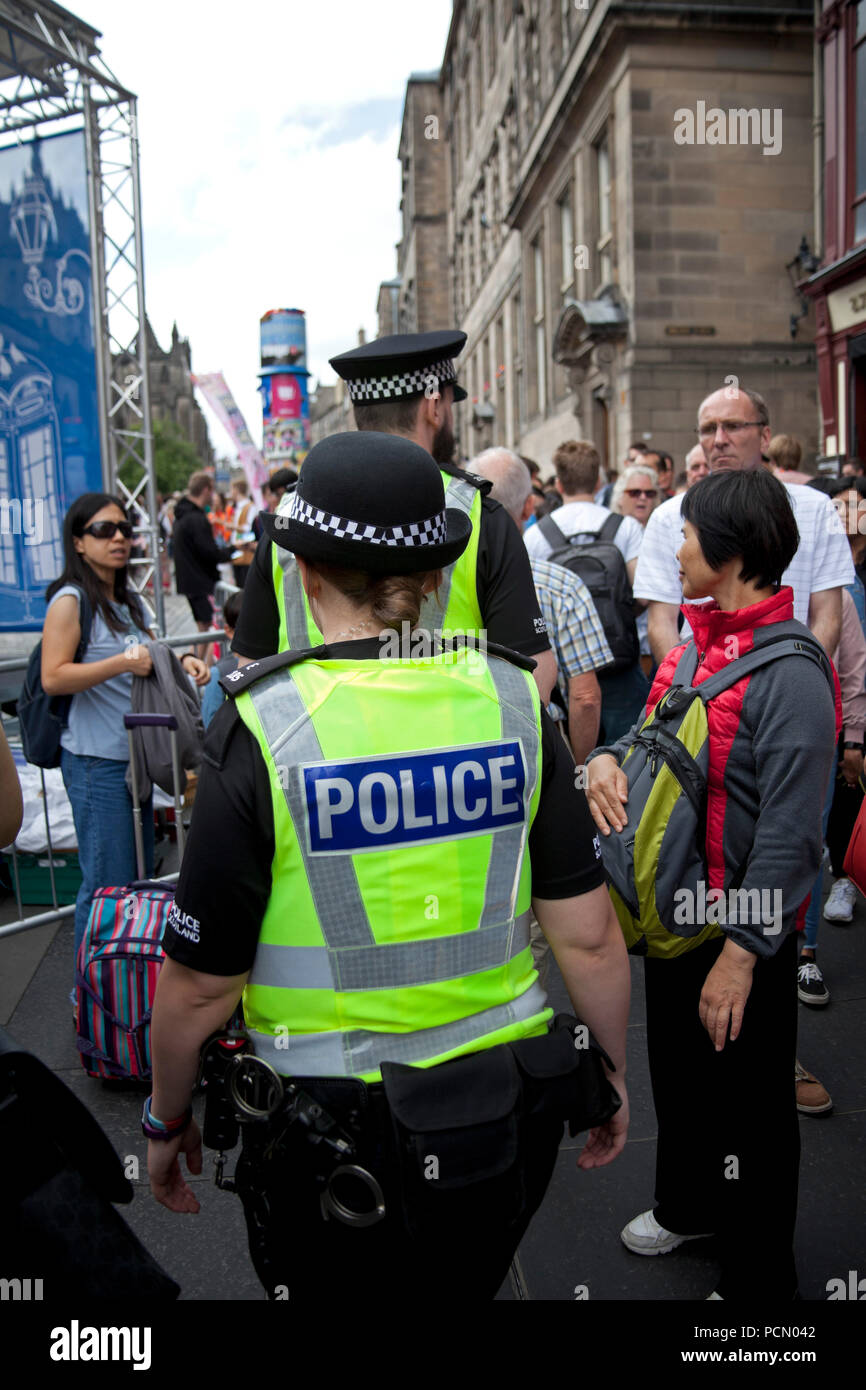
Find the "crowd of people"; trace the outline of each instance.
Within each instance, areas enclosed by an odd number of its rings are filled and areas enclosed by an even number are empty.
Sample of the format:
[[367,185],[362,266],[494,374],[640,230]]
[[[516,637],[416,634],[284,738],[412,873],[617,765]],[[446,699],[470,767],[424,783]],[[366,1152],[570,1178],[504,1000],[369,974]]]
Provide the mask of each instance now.
[[[171,918],[153,1023],[154,1089],[145,1114],[153,1194],[176,1212],[199,1209],[177,1161],[202,1162],[190,1098],[200,1044],[242,1004],[255,1055],[281,1076],[290,1058],[374,1175],[379,1196],[355,1226],[320,1222],[321,1172],[300,1139],[291,1143],[299,1190],[287,1196],[279,1150],[242,1192],[255,1265],[270,1296],[277,1278],[321,1293],[337,1260],[372,1271],[382,1287],[447,1267],[451,1286],[494,1295],[518,1240],[543,1196],[568,1111],[508,1110],[502,1050],[555,1037],[536,969],[551,946],[576,1012],[604,1049],[614,1108],[594,1120],[579,1165],[602,1166],[621,1153],[629,1123],[624,1061],[629,985],[622,938],[603,884],[603,842],[629,823],[628,759],[642,727],[677,689],[684,655],[694,653],[690,689],[793,626],[834,659],[829,676],[796,654],[752,671],[707,704],[709,765],[701,844],[711,889],[779,892],[779,930],[735,918],[690,951],[645,961],[650,1069],[659,1128],[655,1203],[621,1232],[629,1251],[654,1256],[700,1236],[716,1235],[722,1270],[713,1298],[744,1299],[770,1287],[784,1300],[798,1295],[792,1249],[799,1149],[796,1116],[832,1109],[829,1092],[796,1058],[796,1003],[823,1008],[831,995],[817,960],[824,847],[835,882],[822,916],[850,922],[856,894],[841,865],[862,798],[866,702],[865,477],[853,460],[840,478],[811,477],[792,435],[772,435],[767,404],[756,390],[717,390],[696,404],[697,442],[681,463],[644,437],[606,471],[593,441],[563,440],[546,469],[502,446],[456,464],[452,404],[464,396],[453,365],[463,334],[427,334],[372,342],[332,360],[354,403],[357,431],[321,441],[299,471],[273,474],[260,513],[240,477],[227,498],[202,471],[161,512],[177,575],[200,632],[212,628],[219,567],[230,564],[237,591],[222,612],[230,652],[215,665],[202,647],[182,658],[190,679],[203,689],[209,749]],[[153,617],[127,581],[132,529],[117,498],[89,493],[66,516],[66,568],[51,587],[42,654],[45,691],[73,696],[62,761],[86,871],[76,914],[77,947],[96,885],[134,878],[124,714],[132,675],[148,675]],[[407,1098],[388,1069],[396,1060],[462,1077],[471,1110],[483,1093],[494,1107],[479,1120],[452,1196],[422,1199],[389,1147],[389,1109],[453,1140],[440,1101]],[[420,648],[403,678],[383,658],[384,635],[406,623],[412,630],[484,634],[486,653],[456,647],[444,668]],[[471,1157],[513,1123],[520,1134],[507,1183],[495,1163],[482,1181]],[[741,1181],[726,1184],[722,1158],[737,1153]],[[117,834],[107,861],[103,818],[131,834]],[[83,649],[82,589],[94,612]],[[261,1185],[267,1187],[271,1226],[262,1234]],[[440,955],[424,954],[430,932],[443,939]],[[484,659],[482,684],[470,681],[473,660]]]

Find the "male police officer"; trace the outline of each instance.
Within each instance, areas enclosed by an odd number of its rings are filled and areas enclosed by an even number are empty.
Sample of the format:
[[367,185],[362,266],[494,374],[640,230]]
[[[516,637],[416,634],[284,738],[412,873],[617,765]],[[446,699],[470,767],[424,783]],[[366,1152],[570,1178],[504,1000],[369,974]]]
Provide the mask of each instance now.
[[[380,431],[409,438],[432,454],[444,476],[449,506],[461,508],[472,520],[471,542],[457,563],[445,568],[443,586],[426,600],[422,623],[429,630],[485,631],[487,641],[506,646],[536,660],[535,678],[545,704],[556,680],[556,664],[536,597],[526,552],[505,511],[486,495],[490,488],[452,463],[454,448],[452,401],[465,400],[466,392],[457,384],[454,360],[467,339],[461,331],[385,336],[330,359],[332,366],[346,382],[359,431]],[[320,636],[311,620],[292,553],[262,540],[251,569],[233,645],[242,662],[318,643]]]
[[[567,1028],[548,1031],[551,1012],[531,961],[528,926],[530,900],[556,955],[575,1010],[613,1060],[622,1108],[594,1128],[578,1163],[584,1169],[610,1162],[624,1145],[628,1105],[622,1084],[629,991],[628,959],[604,883],[585,799],[574,785],[572,762],[543,710],[526,662],[514,654],[488,655],[470,645],[391,659],[387,623],[406,621],[417,637],[422,598],[467,546],[472,528],[464,511],[447,507],[442,477],[428,454],[410,441],[374,432],[333,436],[315,446],[305,463],[288,512],[264,520],[275,544],[292,550],[324,646],[252,664],[224,679],[230,699],[213,720],[153,1014],[154,1091],[144,1114],[152,1191],[170,1210],[196,1212],[199,1204],[179,1172],[178,1152],[200,1173],[202,1143],[189,1105],[199,1047],[231,1015],[243,991],[245,1021],[257,1058],[303,1090],[309,1130],[283,1113],[257,1147],[252,1123],[237,1170],[256,1268],[270,1296],[352,1303],[366,1298],[493,1298],[553,1170],[564,1118],[573,1114],[578,1039]],[[354,1147],[336,1165],[331,1141]]]

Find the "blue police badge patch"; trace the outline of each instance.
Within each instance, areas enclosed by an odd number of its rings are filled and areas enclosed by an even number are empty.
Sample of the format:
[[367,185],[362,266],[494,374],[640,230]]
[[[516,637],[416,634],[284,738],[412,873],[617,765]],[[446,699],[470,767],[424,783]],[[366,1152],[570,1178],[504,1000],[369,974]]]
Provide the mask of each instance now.
[[486,834],[526,821],[524,798],[526,774],[521,740],[509,740],[462,747],[301,765],[310,854],[357,853]]

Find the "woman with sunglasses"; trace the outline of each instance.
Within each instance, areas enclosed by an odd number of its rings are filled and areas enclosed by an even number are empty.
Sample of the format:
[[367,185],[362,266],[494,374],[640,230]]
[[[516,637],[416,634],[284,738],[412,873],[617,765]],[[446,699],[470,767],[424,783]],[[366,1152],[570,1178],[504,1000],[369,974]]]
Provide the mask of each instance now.
[[[42,638],[42,682],[47,695],[72,695],[68,723],[61,736],[61,771],[73,812],[83,878],[75,903],[75,955],[84,935],[94,890],[103,885],[121,885],[138,878],[134,842],[132,803],[125,781],[128,762],[128,739],[122,717],[131,710],[132,675],[148,676],[153,663],[144,641],[153,637],[153,615],[129,583],[128,566],[134,529],[119,499],[108,494],[86,493],[73,502],[64,521],[64,570],[47,589],[48,608]],[[153,827],[152,802],[142,807],[146,873],[153,872]],[[80,660],[76,659],[81,639],[80,594],[88,599],[92,617],[89,640]],[[208,676],[205,666],[189,654],[183,658],[184,669],[199,683]]]

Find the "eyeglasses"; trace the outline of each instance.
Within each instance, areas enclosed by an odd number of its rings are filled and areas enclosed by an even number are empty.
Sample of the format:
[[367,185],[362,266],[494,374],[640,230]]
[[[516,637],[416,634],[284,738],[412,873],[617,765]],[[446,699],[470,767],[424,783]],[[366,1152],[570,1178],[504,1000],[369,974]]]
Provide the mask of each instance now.
[[95,539],[106,540],[112,539],[118,531],[123,538],[128,540],[132,538],[134,533],[134,525],[128,521],[118,522],[105,520],[93,523],[83,528],[82,534],[91,534]]
[[742,431],[754,427],[763,428],[765,423],[760,421],[748,422],[727,422],[722,421],[708,424],[698,427],[695,431],[699,438],[704,439],[713,438],[720,427],[724,433],[734,438]]
[[657,494],[657,489],[654,488],[650,489],[624,489],[625,495],[634,498],[644,497],[647,498],[654,498]]

